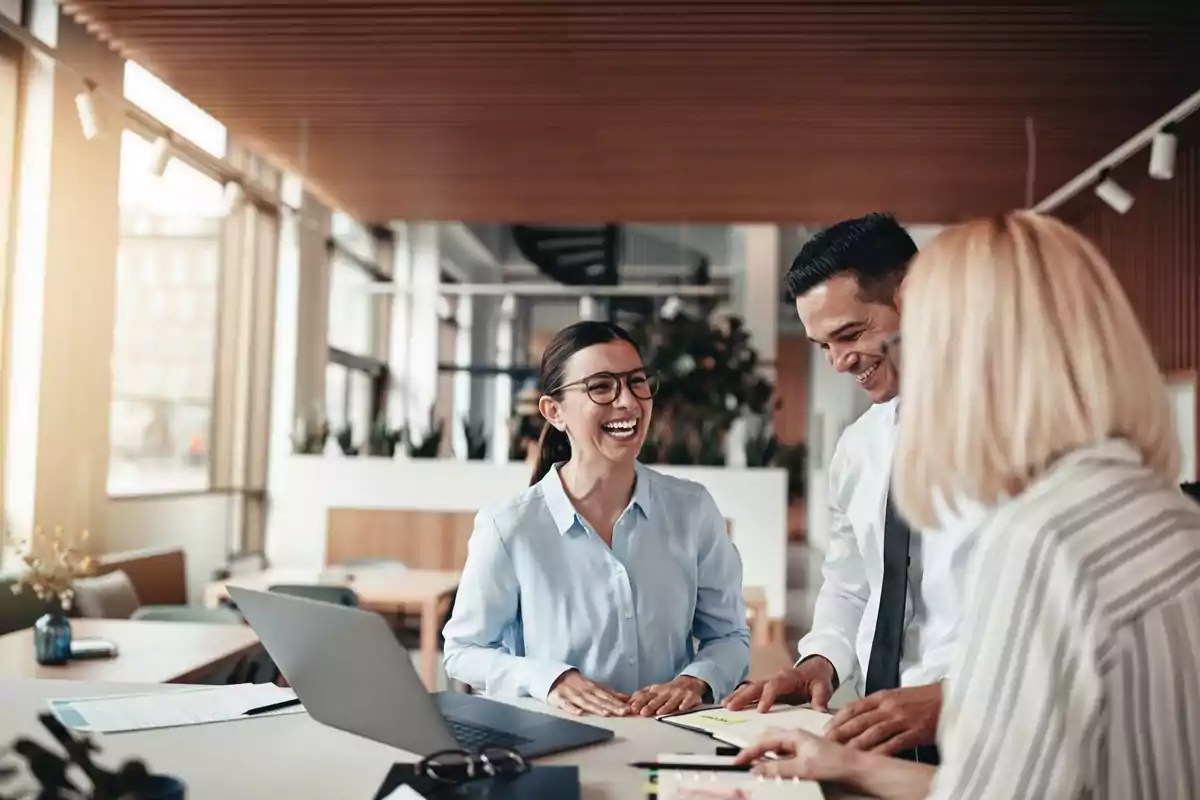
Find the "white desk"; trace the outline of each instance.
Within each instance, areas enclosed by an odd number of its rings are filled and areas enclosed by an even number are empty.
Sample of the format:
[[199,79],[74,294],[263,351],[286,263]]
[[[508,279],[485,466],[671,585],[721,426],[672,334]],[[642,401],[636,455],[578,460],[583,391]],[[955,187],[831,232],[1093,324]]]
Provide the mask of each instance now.
[[[393,763],[417,761],[411,754],[318,724],[304,713],[199,726],[100,736],[95,738],[102,751],[96,760],[105,767],[114,767],[123,759],[135,756],[145,759],[152,771],[174,775],[187,783],[188,800],[230,797],[344,798],[372,798]],[[625,766],[631,761],[653,757],[660,752],[714,752],[713,740],[650,719],[585,719],[615,730],[616,738],[608,743],[543,759],[539,763],[579,766],[584,800],[640,800],[644,795],[645,774]],[[59,747],[39,725],[36,715],[46,709],[46,700],[138,691],[172,691],[182,687],[39,680],[0,680],[0,748],[19,735],[33,735],[48,746]],[[548,706],[532,701],[521,703],[534,710],[546,711]],[[829,800],[844,800],[849,796],[826,789]]]

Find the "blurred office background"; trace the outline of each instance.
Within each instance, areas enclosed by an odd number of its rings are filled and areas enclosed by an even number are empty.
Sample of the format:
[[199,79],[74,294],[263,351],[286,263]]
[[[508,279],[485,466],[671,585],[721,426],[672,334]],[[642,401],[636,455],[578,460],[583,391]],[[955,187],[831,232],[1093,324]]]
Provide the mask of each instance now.
[[[826,535],[825,470],[838,434],[864,409],[864,397],[810,346],[782,289],[782,276],[799,247],[823,224],[875,210],[894,211],[921,244],[948,222],[1034,204],[1081,226],[1113,259],[1174,389],[1187,479],[1196,479],[1196,377],[1200,364],[1200,169],[1192,111],[1200,81],[1195,4],[1097,4],[633,3],[132,2],[0,2],[0,241],[5,245],[1,509],[8,529],[26,535],[37,525],[89,530],[97,554],[171,548],[186,556],[186,598],[198,604],[214,575],[279,566],[314,569],[375,557],[421,569],[457,570],[474,508],[524,485],[540,351],[558,328],[581,318],[614,319],[637,331],[665,385],[645,459],[706,483],[718,499],[762,603],[770,642],[784,646],[808,625]],[[1147,174],[1150,140],[1165,127],[1178,146],[1169,178]],[[1132,206],[1094,193],[1103,177],[1132,195]],[[19,566],[10,550],[0,570]]]

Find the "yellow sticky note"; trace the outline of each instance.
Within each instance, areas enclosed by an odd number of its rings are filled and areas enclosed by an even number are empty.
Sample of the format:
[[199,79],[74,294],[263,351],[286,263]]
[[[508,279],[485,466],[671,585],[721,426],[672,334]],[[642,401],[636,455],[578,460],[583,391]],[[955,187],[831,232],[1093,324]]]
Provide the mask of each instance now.
[[748,722],[746,718],[733,717],[724,715],[705,713],[698,715],[700,718],[721,724],[733,725]]

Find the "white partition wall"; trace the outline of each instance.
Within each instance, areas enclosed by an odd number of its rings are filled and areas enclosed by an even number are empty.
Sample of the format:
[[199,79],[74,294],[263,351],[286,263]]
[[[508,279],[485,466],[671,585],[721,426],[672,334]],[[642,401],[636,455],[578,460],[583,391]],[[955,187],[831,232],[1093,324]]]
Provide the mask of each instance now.
[[1197,419],[1198,399],[1198,382],[1196,374],[1178,375],[1168,383],[1181,453],[1180,476],[1181,482],[1190,482],[1200,480],[1200,470],[1197,453],[1198,437]]
[[[329,510],[339,508],[469,512],[511,497],[528,485],[530,473],[525,463],[502,464],[451,460],[414,460],[359,457],[349,458],[295,455],[285,459],[271,473],[267,545],[268,555],[273,565],[318,568],[324,565]],[[733,540],[743,559],[745,585],[764,588],[770,618],[785,617],[785,575],[787,524],[786,471],[775,469],[742,469],[691,467],[654,467],[662,472],[699,482],[709,490],[723,515],[731,521]]]

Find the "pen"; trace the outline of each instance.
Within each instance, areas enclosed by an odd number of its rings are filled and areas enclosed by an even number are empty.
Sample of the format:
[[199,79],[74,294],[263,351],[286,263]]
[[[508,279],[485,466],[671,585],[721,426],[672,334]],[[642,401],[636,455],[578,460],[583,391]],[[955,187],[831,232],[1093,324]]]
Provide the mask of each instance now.
[[741,765],[727,764],[687,763],[653,762],[635,762],[628,766],[639,769],[656,770],[705,771],[732,772],[749,772],[753,766],[748,764]]
[[251,716],[270,712],[299,705],[301,701],[297,698],[255,708],[243,712],[243,716]]

